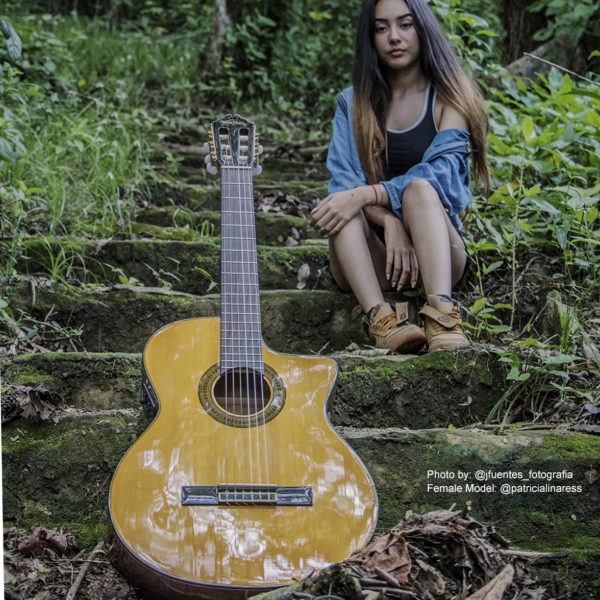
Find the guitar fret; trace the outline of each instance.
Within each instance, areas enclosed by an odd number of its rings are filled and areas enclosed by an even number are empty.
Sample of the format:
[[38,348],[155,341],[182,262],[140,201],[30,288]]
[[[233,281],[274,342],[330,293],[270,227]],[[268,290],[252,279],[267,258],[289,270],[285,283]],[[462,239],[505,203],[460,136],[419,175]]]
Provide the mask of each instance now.
[[222,204],[221,217],[221,351],[224,358],[221,362],[221,367],[240,366],[247,366],[249,357],[253,368],[259,368],[262,372],[262,343],[260,307],[254,205],[251,171],[250,167],[242,172],[231,166],[228,171],[223,171],[222,176],[221,199]]
[[[242,344],[228,344],[227,349],[229,353],[233,354],[234,349],[235,350],[245,350],[249,355],[252,354],[248,349],[247,347]],[[258,354],[256,353],[262,354],[262,346],[255,348],[254,354]]]

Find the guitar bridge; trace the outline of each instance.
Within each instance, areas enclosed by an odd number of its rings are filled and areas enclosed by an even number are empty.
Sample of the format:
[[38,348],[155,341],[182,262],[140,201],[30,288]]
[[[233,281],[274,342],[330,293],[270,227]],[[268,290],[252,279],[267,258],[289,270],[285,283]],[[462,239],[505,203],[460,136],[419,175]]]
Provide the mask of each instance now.
[[260,506],[268,505],[279,506],[312,506],[312,488],[308,486],[285,486],[281,487],[273,485],[233,484],[222,484],[217,486],[183,486],[181,492],[182,505],[187,506],[199,505],[204,506],[215,505]]

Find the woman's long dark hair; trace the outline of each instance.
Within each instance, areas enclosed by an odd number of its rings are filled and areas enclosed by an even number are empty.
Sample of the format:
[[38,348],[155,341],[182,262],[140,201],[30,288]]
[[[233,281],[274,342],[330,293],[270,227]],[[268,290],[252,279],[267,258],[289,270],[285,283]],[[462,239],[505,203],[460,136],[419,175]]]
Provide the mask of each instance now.
[[[419,38],[421,69],[441,99],[464,116],[471,135],[471,143],[474,150],[473,159],[474,177],[481,178],[488,189],[490,184],[489,169],[486,160],[486,144],[488,121],[481,95],[477,87],[465,74],[442,31],[440,24],[424,0],[405,0],[412,14],[415,28]],[[364,0],[358,26],[353,73],[354,103],[353,114],[353,126],[359,155],[368,183],[376,183],[382,180],[384,172],[383,157],[386,143],[385,122],[388,105],[391,99],[391,90],[376,51],[374,42],[375,28],[375,6],[379,0]]]

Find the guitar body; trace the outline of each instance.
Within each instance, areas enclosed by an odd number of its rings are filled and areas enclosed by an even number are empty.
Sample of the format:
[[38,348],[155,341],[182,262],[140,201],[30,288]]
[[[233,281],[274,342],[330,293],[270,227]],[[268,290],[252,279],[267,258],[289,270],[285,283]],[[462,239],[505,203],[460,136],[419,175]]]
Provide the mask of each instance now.
[[[333,359],[279,354],[262,345],[265,378],[256,384],[242,371],[224,383],[219,373],[219,318],[201,318],[175,322],[161,329],[150,338],[143,355],[147,391],[156,403],[157,417],[126,454],[115,472],[110,491],[110,512],[121,564],[135,584],[145,589],[144,598],[241,598],[306,577],[313,571],[344,559],[367,542],[377,523],[377,500],[373,482],[361,461],[331,427],[324,412],[336,380],[337,368]],[[243,410],[223,402],[221,388],[237,386],[243,396],[252,396],[252,408]],[[288,498],[297,495],[297,506]]]

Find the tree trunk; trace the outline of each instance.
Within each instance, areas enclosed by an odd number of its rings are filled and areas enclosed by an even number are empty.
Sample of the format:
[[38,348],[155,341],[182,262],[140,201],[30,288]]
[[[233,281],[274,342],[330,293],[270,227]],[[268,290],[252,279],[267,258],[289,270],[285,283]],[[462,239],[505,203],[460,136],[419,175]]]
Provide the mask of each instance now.
[[222,62],[224,55],[225,38],[228,30],[232,27],[232,20],[228,11],[227,0],[213,0],[212,31],[212,35],[205,60],[204,69],[213,72],[217,69],[219,64]]
[[533,40],[533,35],[548,22],[542,12],[527,12],[527,6],[531,4],[531,0],[503,0],[502,4],[501,15],[502,23],[506,32],[506,39],[503,48],[502,64],[507,64],[511,63],[522,57],[523,52],[529,51],[539,45],[539,41]]

